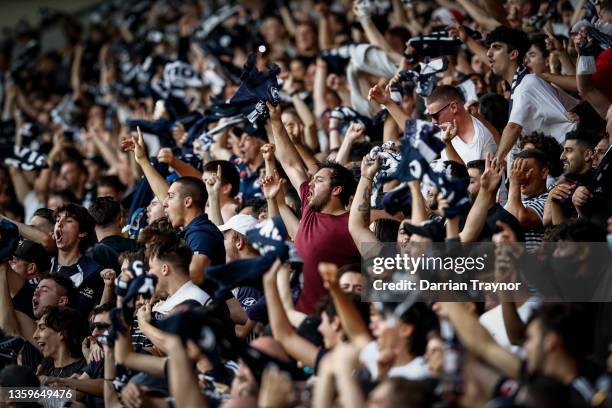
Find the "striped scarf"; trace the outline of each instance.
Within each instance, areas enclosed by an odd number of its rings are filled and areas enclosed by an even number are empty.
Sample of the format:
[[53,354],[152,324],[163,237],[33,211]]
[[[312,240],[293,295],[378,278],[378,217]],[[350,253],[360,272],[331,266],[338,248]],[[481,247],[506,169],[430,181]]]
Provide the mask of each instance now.
[[513,78],[510,90],[509,113],[511,113],[513,105],[513,100],[514,92],[520,84],[526,75],[530,73],[526,66],[520,65],[517,70]]

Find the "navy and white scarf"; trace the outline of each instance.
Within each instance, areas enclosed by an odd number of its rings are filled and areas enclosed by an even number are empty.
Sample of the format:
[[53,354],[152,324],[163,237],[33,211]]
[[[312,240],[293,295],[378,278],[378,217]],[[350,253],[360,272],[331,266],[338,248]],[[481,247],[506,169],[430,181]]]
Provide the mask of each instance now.
[[401,140],[401,161],[398,168],[397,177],[400,181],[408,181],[417,180],[426,182],[430,184],[434,184],[435,174],[429,163],[436,159],[445,146],[444,142],[435,135],[440,132],[438,127],[428,122],[417,120],[408,120],[406,122],[404,135]]
[[37,151],[27,148],[14,145],[4,144],[0,144],[0,160],[6,165],[18,168],[25,171],[29,171],[36,170],[48,167],[47,164],[47,159],[46,155],[42,154]]
[[529,71],[527,67],[523,65],[520,65],[517,70],[513,78],[510,90],[509,113],[513,112],[512,111],[513,103],[513,99],[514,93],[516,89],[520,84],[525,77],[525,76],[529,74]]
[[373,183],[370,207],[376,207],[377,197],[382,191],[383,186],[386,182],[394,179],[398,170],[399,165],[401,161],[401,155],[399,151],[399,147],[393,141],[389,141],[380,146],[375,146],[370,152],[370,159],[373,160],[380,156],[380,167],[373,179]]

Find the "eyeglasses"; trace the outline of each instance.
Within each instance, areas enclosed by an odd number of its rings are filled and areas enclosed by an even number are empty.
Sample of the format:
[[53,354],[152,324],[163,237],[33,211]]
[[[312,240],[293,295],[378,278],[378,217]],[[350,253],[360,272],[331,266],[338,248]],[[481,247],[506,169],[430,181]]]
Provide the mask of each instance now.
[[111,326],[111,324],[102,322],[90,322],[89,327],[90,331],[92,331],[96,329],[102,330],[106,330],[110,328]]
[[439,110],[437,112],[428,114],[429,117],[437,122],[439,121],[439,116],[443,110],[444,111],[447,108],[453,103],[451,102],[449,102],[449,103]]

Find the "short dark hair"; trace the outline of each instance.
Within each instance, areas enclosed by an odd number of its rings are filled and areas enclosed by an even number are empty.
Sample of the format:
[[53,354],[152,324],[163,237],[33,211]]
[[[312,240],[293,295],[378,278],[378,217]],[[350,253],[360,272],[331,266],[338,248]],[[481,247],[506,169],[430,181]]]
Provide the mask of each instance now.
[[95,306],[92,310],[90,314],[90,321],[94,316],[105,313],[110,312],[114,307],[115,306],[112,301],[110,301],[103,304]]
[[514,155],[515,159],[521,158],[528,159],[533,159],[537,161],[542,167],[549,168],[549,162],[545,153],[538,149],[526,149]]
[[582,148],[591,150],[595,148],[601,139],[601,136],[596,133],[592,132],[588,130],[574,130],[567,133],[565,140],[575,140]]
[[248,207],[253,207],[254,217],[258,219],[261,214],[265,211],[267,211],[267,204],[266,200],[261,198],[255,197],[243,200],[237,207],[236,212],[239,213],[243,210]]
[[101,176],[98,182],[98,187],[103,186],[107,186],[113,189],[117,192],[123,192],[126,190],[126,186],[121,182],[118,176],[114,175],[103,175],[105,176]]
[[82,253],[90,246],[93,241],[94,221],[92,217],[84,207],[74,203],[69,203],[58,208],[55,213],[56,220],[62,212],[63,213],[77,221],[79,225],[79,232],[88,234],[79,240],[79,249]]
[[543,54],[544,58],[547,58],[551,52],[547,49],[545,39],[546,41],[547,35],[538,33],[531,36],[530,37],[530,47],[534,46]]
[[65,204],[72,203],[76,203],[78,200],[73,192],[69,190],[63,190],[59,191],[56,191],[49,193],[49,197],[54,196],[59,197]]
[[427,103],[429,104],[440,101],[449,102],[454,101],[461,102],[465,102],[463,94],[455,86],[449,85],[443,85],[435,88],[432,92],[427,98]]
[[516,50],[518,51],[518,56],[517,61],[519,65],[522,64],[524,58],[529,48],[529,40],[527,34],[521,30],[507,27],[502,25],[497,27],[491,32],[488,35],[486,39],[486,43],[489,47],[493,42],[498,42],[506,44],[509,52]]
[[173,267],[183,273],[188,274],[189,272],[189,268],[193,254],[191,249],[183,241],[177,240],[170,240],[154,245],[149,248],[148,255],[149,259],[154,257],[162,261],[170,263]]
[[52,224],[56,223],[55,222],[55,215],[54,211],[48,208],[39,208],[33,213],[32,217],[37,216],[44,218]]
[[439,329],[439,324],[436,314],[423,302],[416,302],[405,312],[400,317],[400,319],[403,323],[413,325],[413,330],[408,343],[408,351],[415,356],[421,356],[425,353],[427,342],[427,336],[430,331]]
[[388,397],[389,406],[404,406],[414,408],[424,408],[434,406],[436,399],[434,391],[431,385],[423,381],[410,380],[402,377],[391,377],[384,380],[381,384],[388,384],[391,388]]
[[321,164],[319,169],[327,168],[332,170],[331,183],[330,182],[332,188],[338,186],[342,188],[340,195],[340,200],[343,205],[348,205],[350,198],[354,195],[356,188],[356,181],[351,171],[345,167],[337,163],[328,161]]
[[118,201],[111,197],[98,197],[90,204],[89,213],[92,217],[96,226],[100,226],[105,227],[117,221],[121,214],[121,207]]
[[208,197],[206,187],[204,183],[201,179],[194,177],[188,176],[178,178],[173,182],[179,185],[179,193],[181,197],[191,197],[193,202],[194,207],[200,210],[204,210]]
[[583,360],[591,352],[593,345],[593,331],[591,325],[591,321],[586,305],[578,303],[544,303],[540,308],[536,310],[529,320],[528,324],[536,320],[539,321],[543,329],[544,333],[551,331],[556,333],[560,338],[567,353],[579,361]]
[[231,197],[235,197],[239,193],[240,187],[240,177],[239,173],[234,164],[228,161],[224,160],[217,160],[208,162],[204,166],[204,172],[209,172],[216,173],[217,169],[217,166],[221,166],[221,181],[222,185],[231,184],[232,188],[230,194]]
[[[357,309],[364,323],[368,326],[370,322],[370,303],[361,301],[361,295],[352,293],[345,294]],[[332,299],[329,295],[326,295],[317,302],[316,309],[317,314],[325,313],[330,321],[338,315],[336,307]]]
[[473,160],[468,162],[466,165],[467,169],[478,169],[481,174],[484,173],[485,169],[485,160],[479,159],[475,160]]
[[169,221],[167,217],[161,217],[145,227],[140,232],[138,238],[138,243],[142,245],[152,245],[169,240],[176,240],[177,236],[176,231]]
[[520,137],[518,144],[520,149],[523,149],[525,145],[529,143],[534,145],[535,148],[541,151],[546,155],[549,165],[548,165],[550,173],[553,177],[558,177],[562,172],[562,164],[560,157],[563,150],[562,146],[557,141],[554,137],[545,135],[540,132],[534,132]]
[[584,242],[605,242],[607,238],[607,233],[605,229],[602,225],[582,218],[578,218],[557,226],[551,231],[550,238],[551,241],[561,241]]
[[72,357],[77,358],[82,358],[82,353],[81,344],[84,337],[83,326],[80,314],[76,310],[69,307],[61,306],[51,306],[46,309],[43,316],[45,319],[45,325],[49,327],[55,331],[63,334],[64,340]]
[[392,242],[392,243],[397,241],[397,235],[399,230],[400,222],[394,219],[381,218],[374,221],[374,232],[376,237],[379,242]]
[[446,171],[450,171],[450,175],[452,179],[459,179],[468,178],[469,174],[467,171],[467,167],[461,163],[451,160],[447,160],[443,162],[444,168]]
[[501,133],[507,124],[509,115],[508,110],[508,101],[501,95],[493,93],[487,93],[479,98],[479,111],[482,116],[493,125],[493,127]]
[[65,295],[68,300],[68,305],[76,308],[79,296],[79,293],[72,280],[67,276],[57,273],[42,273],[39,278],[39,282],[43,280],[52,280],[59,286],[64,289]]

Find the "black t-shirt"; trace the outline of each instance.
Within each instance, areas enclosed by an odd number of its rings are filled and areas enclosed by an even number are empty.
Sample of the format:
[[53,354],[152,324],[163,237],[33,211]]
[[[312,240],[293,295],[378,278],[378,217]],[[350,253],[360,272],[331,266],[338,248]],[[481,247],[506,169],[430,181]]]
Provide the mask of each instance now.
[[137,242],[134,240],[120,236],[109,236],[96,243],[88,254],[95,262],[104,268],[110,268],[114,270],[118,273],[120,273],[120,266],[118,260],[120,254],[126,251],[131,251],[137,249]]
[[90,312],[100,299],[103,289],[103,282],[100,273],[103,268],[89,257],[82,255],[76,264],[68,266],[62,266],[57,263],[57,258],[52,258],[50,273],[58,273],[68,277],[72,280],[79,291],[79,302],[77,310],[81,313],[81,316],[88,316]]
[[580,186],[586,186],[590,185],[593,180],[594,170],[589,170],[583,174],[575,174],[564,176],[564,179],[575,182],[575,184],[569,196],[559,202],[564,216],[568,218],[573,218],[577,216],[577,212],[572,202],[572,196],[576,189]]
[[15,295],[12,300],[13,305],[14,309],[23,313],[34,319],[32,304],[33,295],[37,285],[33,282],[27,281],[22,287]]
[[44,358],[41,363],[42,369],[42,374],[46,376],[61,378],[67,378],[75,374],[80,374],[84,372],[87,366],[85,359],[80,359],[73,363],[63,367],[55,367],[53,361],[47,358]]

